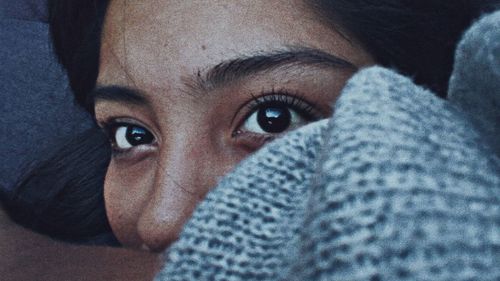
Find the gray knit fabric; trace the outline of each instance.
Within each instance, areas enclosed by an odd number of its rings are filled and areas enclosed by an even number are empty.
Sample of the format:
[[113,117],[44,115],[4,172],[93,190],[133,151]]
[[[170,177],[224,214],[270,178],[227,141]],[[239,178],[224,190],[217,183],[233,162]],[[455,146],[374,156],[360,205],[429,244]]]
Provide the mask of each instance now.
[[498,14],[483,19],[481,23],[473,26],[465,35],[457,50],[455,59],[457,63],[450,81],[450,86],[449,99],[466,111],[476,124],[482,131],[483,135],[494,149],[499,156],[500,154],[500,44],[500,17]]
[[[482,105],[480,96],[498,101],[500,92],[484,83],[498,83],[500,79],[500,69],[498,65],[481,69],[489,79],[477,86],[477,75],[455,73],[453,101],[440,100],[431,93],[414,85],[411,80],[379,67],[363,70],[349,81],[336,104],[334,117],[304,127],[272,143],[244,161],[217,186],[197,208],[192,218],[186,225],[178,241],[166,253],[166,265],[155,280],[422,280],[500,280],[500,160],[491,141],[498,138],[488,124],[499,125],[493,114],[474,114],[482,110],[464,105],[463,101],[470,101],[479,107],[486,106],[498,114],[499,105]],[[494,44],[500,41],[500,29],[491,30],[500,20],[499,12],[480,22],[473,30],[489,30],[492,40],[483,44]],[[457,54],[457,70],[465,64],[482,64],[489,58],[487,50],[471,61]],[[464,51],[478,39],[466,39],[460,48]]]

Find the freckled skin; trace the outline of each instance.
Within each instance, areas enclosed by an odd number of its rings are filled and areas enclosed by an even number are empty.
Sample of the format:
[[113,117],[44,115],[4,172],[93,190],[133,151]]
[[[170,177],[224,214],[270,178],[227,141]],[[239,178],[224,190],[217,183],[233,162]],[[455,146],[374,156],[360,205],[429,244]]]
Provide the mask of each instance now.
[[266,1],[262,0],[248,1],[135,1],[113,0],[109,7],[103,31],[98,86],[114,85],[125,86],[140,90],[150,103],[149,107],[134,106],[105,101],[96,102],[96,117],[98,121],[124,116],[138,121],[155,135],[158,144],[139,151],[133,160],[112,159],[106,178],[105,191],[106,206],[112,229],[125,246],[161,251],[174,241],[196,205],[219,179],[251,152],[231,137],[235,127],[228,120],[241,120],[245,115],[236,108],[252,99],[250,95],[271,87],[285,87],[305,93],[306,98],[312,100],[326,116],[330,113],[330,104],[335,100],[346,80],[351,76],[353,72],[309,69],[276,69],[263,75],[251,77],[212,93],[193,93],[184,82],[195,74],[230,58],[262,51],[278,49],[292,45],[302,45],[318,49],[345,59],[359,68],[373,63],[371,57],[355,43],[349,42],[329,27],[324,25],[299,1]]

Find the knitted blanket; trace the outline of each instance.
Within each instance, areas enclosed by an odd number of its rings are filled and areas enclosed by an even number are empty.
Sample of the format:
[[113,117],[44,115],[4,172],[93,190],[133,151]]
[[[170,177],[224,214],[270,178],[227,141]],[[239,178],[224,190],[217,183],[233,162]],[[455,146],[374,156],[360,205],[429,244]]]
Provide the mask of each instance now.
[[335,105],[333,117],[306,126],[271,143],[241,163],[208,194],[205,201],[199,205],[176,243],[165,254],[165,266],[156,280],[413,280],[500,280],[500,160],[499,156],[500,92],[500,11],[480,20],[464,37],[457,50],[455,70],[450,83],[449,100],[441,100],[428,91],[413,84],[411,80],[392,71],[378,67],[362,70],[349,81]]

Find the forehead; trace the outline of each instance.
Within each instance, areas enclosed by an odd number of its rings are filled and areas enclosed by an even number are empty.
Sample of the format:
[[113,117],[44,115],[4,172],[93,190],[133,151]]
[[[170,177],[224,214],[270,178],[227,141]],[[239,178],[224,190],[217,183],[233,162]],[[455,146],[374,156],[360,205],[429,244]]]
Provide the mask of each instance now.
[[111,81],[115,84],[127,84],[125,80],[133,80],[134,86],[142,87],[164,88],[166,78],[171,86],[186,76],[225,60],[262,51],[281,49],[286,46],[300,45],[324,50],[355,63],[359,59],[359,50],[328,26],[323,25],[302,1],[292,0],[254,0],[250,1],[236,0],[224,1],[220,0],[202,1],[138,1],[112,0],[108,10],[104,27],[100,71],[98,82],[104,84]]

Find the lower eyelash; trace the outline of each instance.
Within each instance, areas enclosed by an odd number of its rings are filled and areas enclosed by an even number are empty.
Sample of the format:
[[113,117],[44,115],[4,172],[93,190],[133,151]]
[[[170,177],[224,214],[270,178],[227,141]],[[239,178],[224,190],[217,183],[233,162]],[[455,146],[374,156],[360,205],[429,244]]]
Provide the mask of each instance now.
[[266,143],[275,139],[277,137],[274,135],[268,135],[251,133],[247,132],[238,131],[233,133],[232,137],[235,139],[238,144],[244,146],[250,150],[250,151],[254,151],[265,144]]

